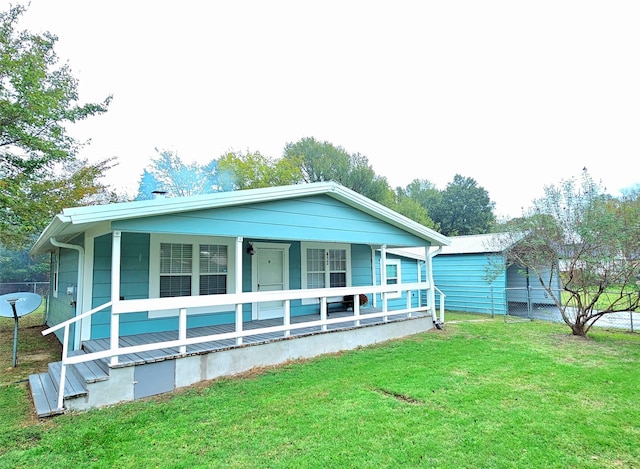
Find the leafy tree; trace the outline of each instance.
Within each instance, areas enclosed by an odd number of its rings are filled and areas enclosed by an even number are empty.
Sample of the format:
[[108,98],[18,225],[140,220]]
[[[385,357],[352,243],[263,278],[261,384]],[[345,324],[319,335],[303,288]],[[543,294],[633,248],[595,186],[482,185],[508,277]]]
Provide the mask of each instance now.
[[274,159],[265,156],[258,152],[250,152],[244,153],[229,152],[218,159],[218,170],[221,178],[226,182],[222,185],[228,190],[237,190],[295,184],[301,182],[301,157]]
[[136,200],[143,200],[152,199],[154,191],[164,191],[169,196],[179,197],[217,192],[221,190],[218,180],[217,161],[213,160],[204,166],[197,163],[185,164],[176,153],[168,150],[156,150],[158,154],[152,161],[150,170],[145,169],[140,181]]
[[394,204],[394,195],[385,178],[377,175],[369,164],[367,157],[358,153],[350,154],[341,147],[337,147],[328,142],[320,142],[311,136],[294,143],[288,143],[284,148],[284,159],[299,159],[301,166],[302,178],[304,182],[335,181],[356,192],[384,205],[389,206]]
[[438,227],[433,220],[429,217],[428,213],[422,205],[412,198],[402,195],[398,195],[398,199],[394,205],[388,206],[397,212],[427,227],[438,230]]
[[428,194],[428,200],[435,205],[426,207],[430,217],[439,225],[443,235],[450,236],[481,234],[491,232],[492,227],[495,223],[495,216],[493,212],[495,204],[490,199],[487,191],[478,185],[474,179],[456,174],[452,182],[448,184],[439,199],[433,194]]
[[421,207],[430,223],[428,226],[439,231],[440,229],[439,225],[431,218],[430,213],[433,209],[441,203],[441,191],[437,189],[435,185],[428,180],[414,179],[411,183],[404,188],[400,187],[396,188],[396,196],[399,201],[409,200]]
[[27,250],[11,250],[0,246],[0,283],[25,282],[42,282],[48,280],[49,270],[48,256],[41,256],[37,259],[31,259]]
[[[640,201],[638,197],[615,199],[606,195],[585,170],[579,185],[575,179],[565,180],[558,186],[545,187],[545,196],[535,201],[530,213],[516,223],[510,236],[525,236],[509,251],[509,257],[528,269],[553,300],[560,311],[564,321],[571,329],[573,335],[585,336],[593,325],[606,314],[637,309],[640,299],[637,283],[640,273],[640,231],[637,226],[640,215]],[[559,267],[562,272],[561,279],[563,298],[555,289],[554,273]]]
[[[61,192],[83,198],[92,193],[94,188],[103,186],[91,183],[91,188],[86,192],[76,185],[73,191],[55,185],[63,183],[65,177],[59,176],[50,181],[51,174],[70,164],[83,144],[67,134],[66,127],[70,124],[106,111],[111,97],[100,103],[78,104],[77,81],[72,75],[68,65],[57,66],[58,60],[54,47],[57,38],[48,32],[38,35],[16,29],[19,18],[25,11],[25,7],[17,5],[4,12],[0,12],[0,202],[3,208],[0,214],[0,240],[5,245],[19,246],[27,243],[31,235],[50,219],[51,212],[59,207],[58,198]],[[66,182],[85,180],[88,173],[98,176],[109,163],[103,162],[91,167],[82,162],[84,170],[66,175]],[[48,183],[60,190],[49,191]]]
[[306,137],[294,143],[287,143],[284,150],[284,158],[290,159],[294,158],[301,163],[300,169],[302,173],[302,180],[307,183],[327,181],[334,181],[339,182],[342,178],[350,169],[349,155],[343,148],[335,146],[327,141],[323,142],[319,142],[313,137]]

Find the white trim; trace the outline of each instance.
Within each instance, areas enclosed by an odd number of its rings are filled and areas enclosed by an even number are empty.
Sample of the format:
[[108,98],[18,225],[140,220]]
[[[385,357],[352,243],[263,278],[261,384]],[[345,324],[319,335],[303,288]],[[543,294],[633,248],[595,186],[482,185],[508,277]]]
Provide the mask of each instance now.
[[[342,249],[346,251],[346,287],[350,287],[352,282],[351,261],[351,245],[345,243],[301,242],[301,289],[308,289],[307,278],[307,249],[322,249],[326,250],[335,249]],[[303,305],[315,304],[319,304],[319,299],[309,298],[301,300]],[[330,272],[327,268],[325,271],[326,288],[330,288],[329,284]]]
[[53,257],[52,261],[53,263],[52,268],[53,274],[52,287],[53,291],[52,293],[54,298],[59,298],[59,278],[60,256],[60,248],[56,248],[52,251]]
[[[289,254],[291,245],[287,243],[254,242],[252,243],[257,255],[257,250],[262,249],[270,249],[282,251],[283,255],[283,290],[289,290],[290,269],[289,268]],[[258,260],[255,254],[252,258],[251,273],[252,277],[252,292],[258,292]],[[258,319],[258,303],[253,302],[252,305],[252,319],[254,320]],[[284,303],[283,305],[283,313],[284,311]]]
[[[227,294],[236,293],[235,279],[236,238],[189,235],[165,234],[158,234],[150,233],[149,287],[149,298],[160,298],[160,243],[193,244],[194,249],[192,276],[192,296],[199,296],[199,258],[198,253],[200,244],[214,244],[227,246]],[[189,314],[201,314],[217,312],[230,311],[228,307],[220,306],[216,307],[189,308]],[[179,309],[158,311],[148,311],[148,318],[174,317],[179,315]]]
[[388,299],[396,298],[400,298],[402,295],[401,289],[400,287],[402,283],[402,263],[401,259],[392,259],[386,258],[386,265],[384,266],[385,270],[385,281],[388,283],[389,278],[386,272],[387,266],[392,265],[397,266],[397,282],[398,283],[394,284],[399,286],[399,290],[396,292],[386,294]]
[[421,238],[433,245],[449,245],[450,241],[447,237],[353,191],[334,182],[320,182],[314,183],[226,192],[187,197],[181,197],[119,203],[100,206],[80,207],[64,209],[62,214],[58,214],[44,230],[30,251],[31,255],[36,255],[43,251],[51,250],[48,241],[51,237],[68,234],[73,226],[108,221],[124,220],[156,215],[162,215],[214,208],[235,206],[263,201],[284,200],[313,195],[325,194],[354,208]]

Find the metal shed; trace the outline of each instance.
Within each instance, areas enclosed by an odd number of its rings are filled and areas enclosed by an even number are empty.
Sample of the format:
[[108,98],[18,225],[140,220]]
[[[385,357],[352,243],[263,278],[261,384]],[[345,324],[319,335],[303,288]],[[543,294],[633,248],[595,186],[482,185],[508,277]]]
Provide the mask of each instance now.
[[[510,262],[506,251],[512,246],[513,238],[505,233],[493,233],[476,235],[450,237],[451,245],[441,247],[433,258],[434,284],[445,294],[447,310],[493,314],[529,315],[533,308],[555,306],[547,293],[525,267]],[[391,251],[397,254],[419,258],[420,250],[405,249]],[[555,275],[558,290],[560,289],[559,276]]]

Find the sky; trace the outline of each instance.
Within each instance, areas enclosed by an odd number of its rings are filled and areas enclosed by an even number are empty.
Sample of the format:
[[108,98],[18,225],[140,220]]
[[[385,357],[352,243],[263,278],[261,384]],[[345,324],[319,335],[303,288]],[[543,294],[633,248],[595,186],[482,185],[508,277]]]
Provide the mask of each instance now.
[[426,179],[442,190],[459,173],[486,189],[499,217],[516,217],[543,193],[544,187],[581,175],[583,167],[613,195],[640,182],[640,4],[637,0],[437,1],[316,0],[152,1],[32,0],[19,26],[34,32],[50,31],[59,37],[55,48],[61,63],[67,63],[78,80],[81,102],[98,102],[110,95],[114,96],[108,112],[73,125],[69,133],[81,140],[92,139],[79,156],[93,162],[116,156],[118,164],[105,179],[115,190],[135,195],[142,172],[161,149],[174,152],[185,162],[207,163],[228,151],[257,151],[273,158],[281,157],[286,144],[309,136],[366,156],[377,175],[386,177],[391,187],[405,186],[415,179]]

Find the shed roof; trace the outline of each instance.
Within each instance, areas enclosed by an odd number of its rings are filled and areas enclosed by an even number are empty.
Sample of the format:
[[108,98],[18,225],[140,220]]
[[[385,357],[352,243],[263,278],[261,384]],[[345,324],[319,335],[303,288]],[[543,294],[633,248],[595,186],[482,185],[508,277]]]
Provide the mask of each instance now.
[[[484,234],[449,237],[450,245],[443,245],[437,255],[471,254],[494,253],[501,253],[513,245],[515,241],[520,238],[510,233],[492,233]],[[389,252],[401,256],[419,259],[425,259],[425,251],[421,248],[401,248],[389,249]]]
[[214,193],[187,197],[166,198],[70,208],[65,209],[52,220],[42,233],[30,251],[32,256],[52,250],[51,237],[63,241],[101,223],[200,210],[235,206],[266,201],[283,200],[316,195],[326,195],[421,238],[435,246],[445,246],[450,243],[447,237],[410,219],[335,182],[319,182],[313,183]]
[[469,254],[492,253],[499,253],[504,251],[514,243],[513,236],[509,233],[492,233],[488,234],[484,234],[461,236],[450,237],[451,245],[443,247],[440,254]]

